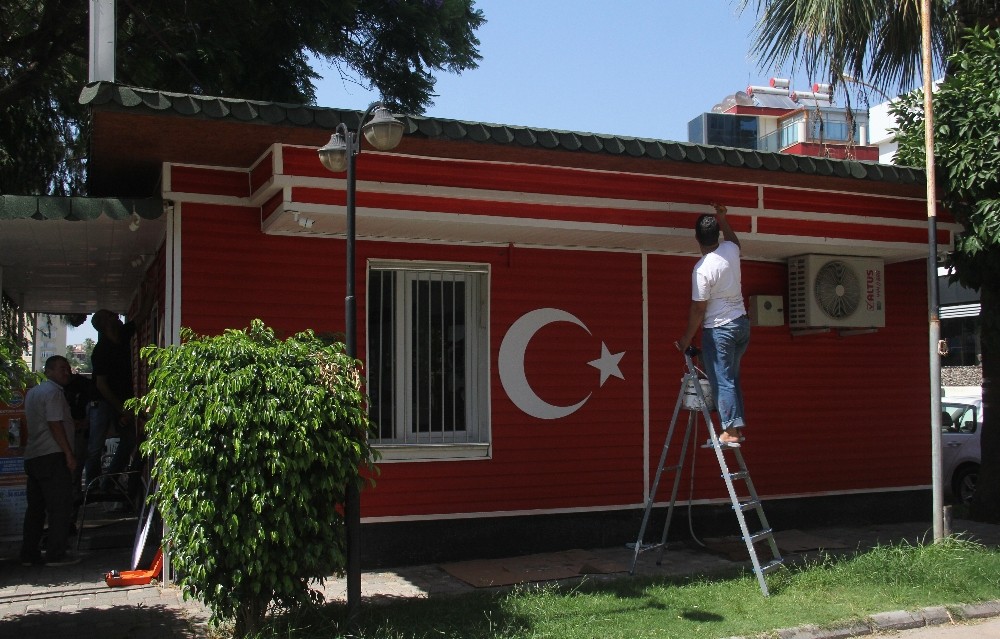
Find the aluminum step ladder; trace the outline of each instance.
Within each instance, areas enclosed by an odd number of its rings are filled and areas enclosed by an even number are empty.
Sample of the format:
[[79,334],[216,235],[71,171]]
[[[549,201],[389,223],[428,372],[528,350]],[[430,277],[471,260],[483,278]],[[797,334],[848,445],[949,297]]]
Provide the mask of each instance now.
[[[709,441],[706,446],[714,449],[744,541],[763,595],[769,596],[765,575],[779,568],[783,561],[739,447],[721,445],[711,415],[710,398],[706,398],[692,359],[700,352],[692,346],[684,353],[686,370],[681,382],[681,386],[646,505],[634,552],[630,574],[634,574],[639,554],[651,550],[658,550],[657,565],[661,564],[671,523],[685,458],[692,436],[696,434],[699,412],[703,415],[709,435]],[[659,543],[645,544],[644,538],[663,472],[674,472],[674,480],[662,536]],[[682,406],[689,413],[677,465],[665,466]],[[768,542],[772,558],[762,565],[755,545],[764,540]],[[753,510],[759,519],[760,529],[751,534],[744,514]],[[738,471],[731,472],[725,456],[727,452],[733,454]],[[737,482],[744,486],[744,491],[737,491]]]

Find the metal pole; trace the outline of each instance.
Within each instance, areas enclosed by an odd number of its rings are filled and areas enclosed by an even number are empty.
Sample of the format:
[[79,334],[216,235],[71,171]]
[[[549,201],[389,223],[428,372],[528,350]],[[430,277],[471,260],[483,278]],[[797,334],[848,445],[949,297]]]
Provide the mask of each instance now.
[[[356,156],[360,148],[359,133],[345,132],[345,139],[347,143],[346,242],[346,255],[345,340],[347,355],[352,358],[357,358],[356,336],[357,332],[356,322],[357,318],[355,290],[355,278],[356,204],[355,200],[356,188]],[[347,554],[346,562],[347,584],[347,623],[352,624],[358,612],[361,598],[360,531],[360,494],[358,486],[352,482],[347,487],[345,498],[345,515]]]
[[928,275],[929,355],[931,411],[931,442],[933,533],[935,542],[945,537],[943,514],[944,510],[941,459],[941,375],[938,345],[940,338],[940,321],[938,311],[936,216],[936,185],[934,147],[933,88],[933,71],[931,43],[931,0],[922,0],[921,19],[922,63],[924,102],[926,195],[928,226],[928,254],[927,271]]

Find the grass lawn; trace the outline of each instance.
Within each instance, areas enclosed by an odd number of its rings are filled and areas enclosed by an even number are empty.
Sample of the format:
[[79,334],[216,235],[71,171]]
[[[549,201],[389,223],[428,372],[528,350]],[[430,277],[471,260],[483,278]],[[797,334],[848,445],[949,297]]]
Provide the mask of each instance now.
[[[578,583],[572,587],[547,585],[416,600],[363,605],[355,637],[374,639],[562,639],[722,638],[737,635],[754,635],[803,624],[834,625],[876,613],[929,606],[979,602],[1000,598],[1000,551],[961,539],[949,538],[937,544],[882,546],[848,559],[827,558],[773,573],[767,577],[771,596],[763,599],[754,575],[724,579],[692,578],[677,580],[636,577]],[[346,636],[338,625],[345,611],[340,603],[274,617],[260,639],[312,639]]]

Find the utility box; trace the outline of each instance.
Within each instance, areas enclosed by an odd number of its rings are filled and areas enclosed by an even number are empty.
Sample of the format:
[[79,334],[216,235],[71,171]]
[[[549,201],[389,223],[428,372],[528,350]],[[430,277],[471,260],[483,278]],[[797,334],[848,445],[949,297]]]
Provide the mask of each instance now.
[[784,304],[783,297],[779,295],[774,296],[766,295],[757,295],[749,297],[749,307],[748,311],[751,326],[780,326],[784,325]]

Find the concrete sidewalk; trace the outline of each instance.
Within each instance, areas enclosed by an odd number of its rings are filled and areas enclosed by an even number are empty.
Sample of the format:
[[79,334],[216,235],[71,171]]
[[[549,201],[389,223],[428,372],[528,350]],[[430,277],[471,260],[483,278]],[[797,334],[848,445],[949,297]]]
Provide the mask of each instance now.
[[[80,564],[62,567],[21,567],[14,552],[0,559],[0,636],[21,639],[70,636],[74,639],[141,639],[200,638],[208,636],[208,611],[198,602],[184,601],[177,587],[154,585],[109,589],[102,578],[109,569],[129,569],[130,549],[83,551]],[[362,596],[370,601],[441,596],[473,591],[477,588],[457,578],[436,564],[363,573]],[[898,524],[832,527],[799,531],[802,537],[836,541],[834,552],[850,553],[876,546],[906,540],[914,543],[929,537],[927,523],[914,522]],[[643,553],[636,568],[637,575],[668,575],[716,574],[734,571],[744,564],[690,543],[674,543],[664,555],[661,566],[656,565],[656,552]],[[931,609],[917,613],[898,612],[877,616],[876,630],[885,631],[928,625],[954,626],[944,609]],[[624,547],[587,550],[588,557],[605,568],[597,573],[565,580],[622,578],[631,564],[632,551]],[[953,528],[984,544],[1000,547],[1000,527],[959,520]],[[949,638],[995,636],[986,633],[1000,624],[992,621],[982,626],[959,626]],[[781,631],[784,638],[854,636],[806,627]],[[328,600],[344,600],[345,580],[330,579],[322,590]],[[1000,602],[968,608],[969,616],[989,617],[1000,614]],[[815,549],[785,555],[791,563],[819,554]],[[871,634],[872,626],[852,628],[853,633]],[[966,629],[974,634],[961,634]]]

